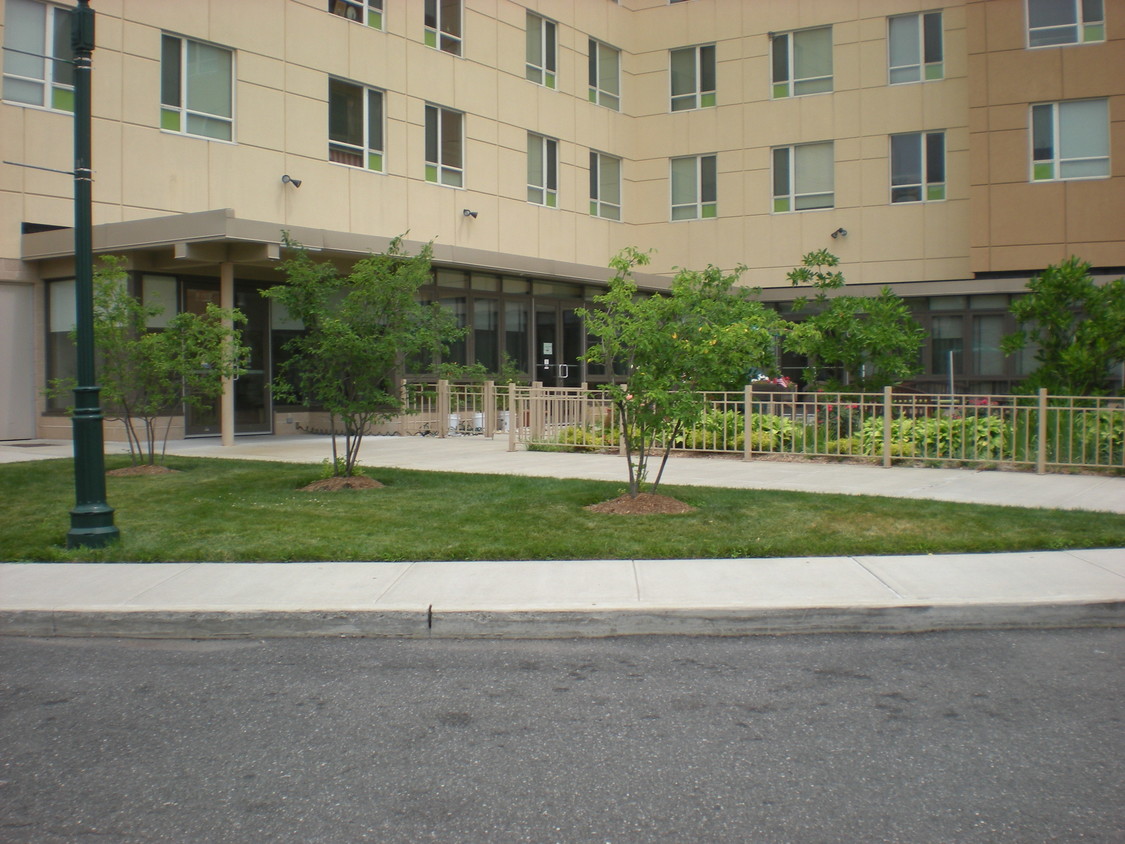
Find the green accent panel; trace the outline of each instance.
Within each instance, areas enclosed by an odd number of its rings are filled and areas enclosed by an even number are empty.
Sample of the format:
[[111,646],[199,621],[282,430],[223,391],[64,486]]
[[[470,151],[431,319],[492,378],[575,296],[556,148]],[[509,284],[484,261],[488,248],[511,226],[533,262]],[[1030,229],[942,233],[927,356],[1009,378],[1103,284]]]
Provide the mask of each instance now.
[[593,88],[589,88],[588,98],[591,103],[597,103],[597,91]]
[[438,169],[436,165],[428,164],[426,166],[425,177],[427,181],[434,182],[438,182]]
[[1054,168],[1052,163],[1044,163],[1042,164],[1035,164],[1033,170],[1033,180],[1048,180],[1054,178]]
[[717,215],[717,205],[712,203],[702,205],[702,218],[715,218]]
[[592,199],[590,202],[590,214],[596,216],[598,215],[598,203]]
[[383,27],[382,13],[374,10],[369,10],[368,15],[368,26],[381,30]]
[[382,172],[383,168],[383,157],[381,153],[376,153],[370,152],[368,155],[368,169],[376,171]]
[[789,97],[789,87],[788,83],[778,83],[773,85],[773,98],[777,99]]
[[162,109],[161,114],[161,128],[165,130],[178,132],[181,131],[180,118],[180,113],[174,110]]
[[428,46],[437,48],[437,34],[435,30],[426,29],[424,36],[424,43]]
[[1085,42],[1100,41],[1105,41],[1105,29],[1104,24],[1091,24],[1084,27],[1083,39]]
[[557,206],[557,195],[553,193],[548,193],[546,197],[546,205],[553,208]]
[[944,200],[946,195],[945,186],[943,183],[938,185],[931,185],[927,186],[927,200]]
[[554,74],[548,73],[545,78],[545,84],[547,88],[555,89],[556,85],[556,79]]
[[74,112],[74,94],[72,90],[57,88],[52,88],[52,108],[70,112]]
[[701,107],[714,107],[716,104],[716,93],[703,93],[700,99]]
[[790,202],[788,198],[775,198],[773,204],[773,212],[788,212],[790,209]]
[[926,80],[939,80],[944,78],[944,64],[939,63],[925,66],[925,76]]

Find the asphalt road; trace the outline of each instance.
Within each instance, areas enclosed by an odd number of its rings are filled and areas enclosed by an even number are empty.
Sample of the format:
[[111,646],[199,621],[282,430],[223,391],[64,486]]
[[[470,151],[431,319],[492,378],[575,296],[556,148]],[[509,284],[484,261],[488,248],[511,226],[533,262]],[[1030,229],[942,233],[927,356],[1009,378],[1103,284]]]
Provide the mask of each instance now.
[[349,842],[1120,842],[1125,839],[1124,630],[708,639],[656,638],[540,642],[335,640],[173,641],[0,639],[0,842]]

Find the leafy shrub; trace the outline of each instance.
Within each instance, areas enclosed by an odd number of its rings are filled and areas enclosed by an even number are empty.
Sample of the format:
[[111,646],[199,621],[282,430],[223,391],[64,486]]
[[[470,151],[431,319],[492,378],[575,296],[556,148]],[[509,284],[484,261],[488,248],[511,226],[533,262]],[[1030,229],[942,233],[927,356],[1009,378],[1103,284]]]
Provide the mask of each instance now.
[[[999,416],[986,415],[967,418],[952,418],[948,416],[921,418],[900,417],[891,422],[890,447],[892,456],[914,456],[926,458],[985,460],[999,459],[1010,452],[1013,435],[1010,424]],[[882,454],[884,421],[882,417],[871,417],[864,423],[861,436],[863,454]]]
[[599,426],[571,426],[560,431],[555,438],[555,443],[578,446],[602,448],[618,446],[620,438],[620,431],[615,428],[606,429]]

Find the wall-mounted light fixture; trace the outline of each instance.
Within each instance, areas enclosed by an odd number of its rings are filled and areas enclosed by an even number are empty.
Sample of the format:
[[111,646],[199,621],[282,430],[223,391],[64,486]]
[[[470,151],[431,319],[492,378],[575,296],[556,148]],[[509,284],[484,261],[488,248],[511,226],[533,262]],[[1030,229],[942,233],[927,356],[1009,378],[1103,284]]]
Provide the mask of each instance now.
[[282,176],[281,181],[284,184],[292,184],[294,188],[298,188],[302,185],[302,180],[298,179],[292,177],[287,174]]
[[831,233],[831,237],[834,239],[841,237],[846,237],[848,234],[847,230],[841,227]]
[[467,209],[463,209],[463,216],[472,218],[476,219],[478,215],[478,212],[473,210]]

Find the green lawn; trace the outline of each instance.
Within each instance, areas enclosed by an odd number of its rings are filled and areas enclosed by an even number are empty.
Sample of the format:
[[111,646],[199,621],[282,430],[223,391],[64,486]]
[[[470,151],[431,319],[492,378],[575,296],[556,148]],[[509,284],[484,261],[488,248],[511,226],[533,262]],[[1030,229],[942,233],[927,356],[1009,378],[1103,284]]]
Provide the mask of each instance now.
[[[181,471],[172,475],[107,478],[107,500],[115,509],[122,540],[110,549],[70,551],[63,548],[74,498],[71,460],[41,461],[0,465],[0,487],[4,492],[3,528],[0,532],[0,561],[132,561],[457,560],[662,558],[936,553],[1057,549],[1125,545],[1125,515],[1061,510],[1040,510],[886,498],[692,487],[664,487],[660,490],[700,509],[679,516],[619,516],[594,514],[582,508],[623,493],[622,483],[374,469],[368,472],[386,485],[385,489],[310,494],[297,488],[317,478],[320,468],[311,465],[169,457],[168,465]],[[108,468],[125,465],[125,458],[110,457]]]

